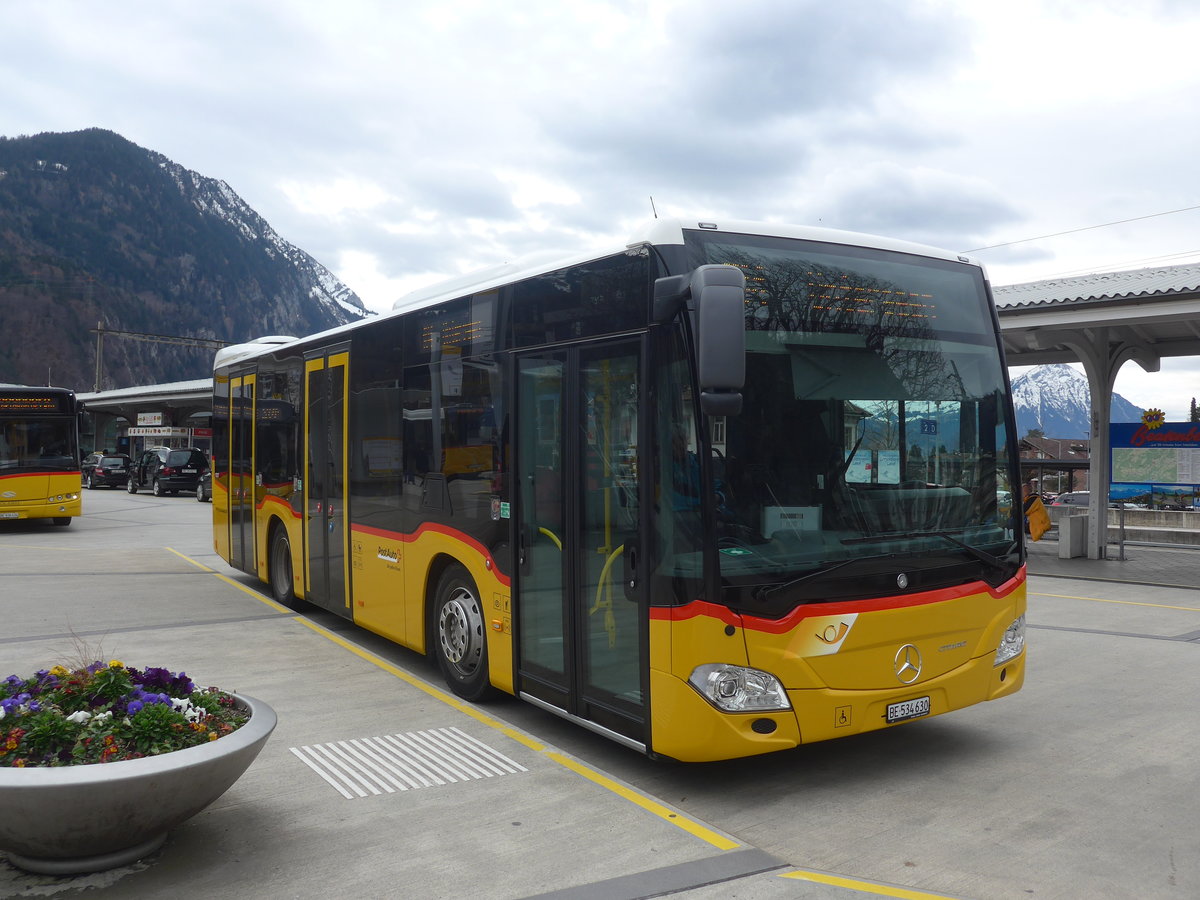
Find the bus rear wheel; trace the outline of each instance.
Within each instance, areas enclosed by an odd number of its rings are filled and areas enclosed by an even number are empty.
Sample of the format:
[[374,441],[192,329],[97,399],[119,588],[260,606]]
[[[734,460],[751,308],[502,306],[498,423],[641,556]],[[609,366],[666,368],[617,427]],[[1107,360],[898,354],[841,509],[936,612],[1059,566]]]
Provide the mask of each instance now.
[[431,613],[429,646],[449,687],[457,696],[470,701],[484,700],[496,693],[489,680],[486,624],[478,590],[469,574],[461,566],[453,565],[444,572],[439,582]]
[[294,590],[292,556],[290,544],[285,530],[281,527],[277,527],[272,536],[269,554],[269,576],[273,599],[282,605],[294,610],[299,603]]

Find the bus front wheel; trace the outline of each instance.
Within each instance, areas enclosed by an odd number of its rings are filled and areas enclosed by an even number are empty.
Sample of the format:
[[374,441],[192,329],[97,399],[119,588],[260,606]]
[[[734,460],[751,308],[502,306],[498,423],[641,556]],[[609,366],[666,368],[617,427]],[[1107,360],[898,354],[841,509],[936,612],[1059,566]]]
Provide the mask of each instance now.
[[278,527],[273,533],[269,555],[269,577],[273,598],[282,605],[294,610],[299,602],[294,591],[292,556],[290,544],[286,532],[282,527]]
[[439,582],[430,619],[430,647],[450,688],[457,696],[470,701],[483,700],[496,693],[489,680],[486,640],[486,624],[478,590],[470,576],[461,566],[453,565],[444,572]]

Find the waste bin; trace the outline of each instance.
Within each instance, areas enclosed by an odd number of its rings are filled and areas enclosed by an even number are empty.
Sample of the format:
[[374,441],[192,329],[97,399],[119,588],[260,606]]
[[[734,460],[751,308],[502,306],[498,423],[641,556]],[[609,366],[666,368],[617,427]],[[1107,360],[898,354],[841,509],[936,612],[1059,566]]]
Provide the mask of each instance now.
[[1081,515],[1069,515],[1062,518],[1058,521],[1059,539],[1058,547],[1060,559],[1066,559],[1086,556],[1086,551],[1089,517],[1086,513]]

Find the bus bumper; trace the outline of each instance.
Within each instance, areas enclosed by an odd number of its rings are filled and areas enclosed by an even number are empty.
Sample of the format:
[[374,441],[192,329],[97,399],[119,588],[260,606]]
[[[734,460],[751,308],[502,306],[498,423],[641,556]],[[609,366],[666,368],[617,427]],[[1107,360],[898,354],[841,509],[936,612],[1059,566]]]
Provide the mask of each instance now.
[[[660,670],[651,670],[652,753],[686,762],[715,761],[763,754],[825,740],[888,728],[887,711],[889,705],[929,697],[929,713],[895,724],[906,724],[1018,692],[1024,681],[1026,656],[1024,652],[1000,666],[994,666],[992,656],[977,658],[938,677],[902,690],[847,690],[815,689],[787,691],[793,709],[731,714],[716,709],[685,681]],[[799,722],[806,723],[802,733]]]
[[0,521],[49,518],[78,517],[82,511],[82,501],[78,494],[68,493],[44,500],[34,501],[24,501],[12,504],[0,505]]

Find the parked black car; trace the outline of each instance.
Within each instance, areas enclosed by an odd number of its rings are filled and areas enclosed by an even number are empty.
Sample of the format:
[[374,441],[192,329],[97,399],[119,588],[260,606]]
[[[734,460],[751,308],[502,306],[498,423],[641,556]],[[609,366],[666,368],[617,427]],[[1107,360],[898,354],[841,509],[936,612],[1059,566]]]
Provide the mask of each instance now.
[[91,454],[83,460],[81,468],[83,486],[89,489],[105,486],[119,487],[126,485],[131,462],[129,456],[122,454],[110,454],[97,451]]
[[143,451],[132,464],[126,490],[133,495],[140,488],[149,488],[156,497],[181,491],[195,492],[201,475],[209,468],[204,452],[196,448],[176,449],[157,447]]

